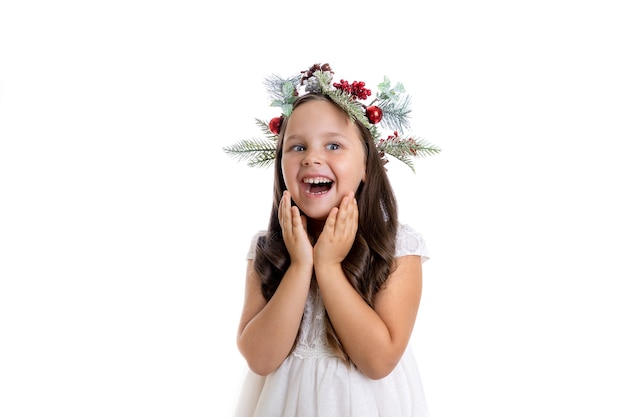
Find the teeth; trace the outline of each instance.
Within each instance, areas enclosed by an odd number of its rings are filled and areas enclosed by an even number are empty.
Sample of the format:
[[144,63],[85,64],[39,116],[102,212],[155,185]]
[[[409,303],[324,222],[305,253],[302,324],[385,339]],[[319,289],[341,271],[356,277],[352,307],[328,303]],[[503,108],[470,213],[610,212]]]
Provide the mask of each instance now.
[[305,178],[304,177],[303,182],[311,184],[317,184],[332,183],[332,180],[322,177],[315,177],[313,178]]

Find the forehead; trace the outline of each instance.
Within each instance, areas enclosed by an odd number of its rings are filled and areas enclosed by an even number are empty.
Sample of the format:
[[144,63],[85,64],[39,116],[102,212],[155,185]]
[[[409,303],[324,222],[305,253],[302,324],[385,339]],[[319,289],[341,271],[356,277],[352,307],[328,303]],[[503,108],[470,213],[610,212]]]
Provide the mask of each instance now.
[[294,136],[305,136],[321,134],[335,133],[360,140],[359,130],[348,114],[336,106],[335,104],[325,100],[311,100],[301,104],[295,108],[289,118],[285,133],[285,139]]

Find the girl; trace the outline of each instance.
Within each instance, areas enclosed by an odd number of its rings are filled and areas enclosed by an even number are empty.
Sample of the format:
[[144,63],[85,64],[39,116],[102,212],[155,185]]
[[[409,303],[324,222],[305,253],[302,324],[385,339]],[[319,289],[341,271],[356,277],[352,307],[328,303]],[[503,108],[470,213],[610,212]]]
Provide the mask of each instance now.
[[[408,226],[398,224],[396,201],[370,127],[357,120],[328,93],[312,91],[295,99],[291,113],[280,119],[275,157],[274,196],[268,230],[254,236],[248,256],[245,296],[238,333],[237,344],[251,371],[246,378],[236,412],[236,417],[308,416],[331,417],[366,417],[370,416],[423,417],[428,415],[418,369],[408,346],[420,302],[422,283],[421,263],[429,257],[421,235]],[[324,82],[323,73],[318,70],[317,75]]]

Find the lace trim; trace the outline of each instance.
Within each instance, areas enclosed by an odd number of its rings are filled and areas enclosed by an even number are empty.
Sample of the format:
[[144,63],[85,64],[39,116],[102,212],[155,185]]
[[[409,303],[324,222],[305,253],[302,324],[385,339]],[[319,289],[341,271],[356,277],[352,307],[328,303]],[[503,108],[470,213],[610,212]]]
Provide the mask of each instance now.
[[326,334],[325,308],[316,283],[313,281],[306,301],[299,337],[292,355],[302,359],[312,358],[337,357],[336,354],[327,343]]
[[429,259],[429,254],[428,249],[422,235],[407,224],[399,224],[396,240],[396,257],[408,255],[419,255],[422,259],[422,263]]

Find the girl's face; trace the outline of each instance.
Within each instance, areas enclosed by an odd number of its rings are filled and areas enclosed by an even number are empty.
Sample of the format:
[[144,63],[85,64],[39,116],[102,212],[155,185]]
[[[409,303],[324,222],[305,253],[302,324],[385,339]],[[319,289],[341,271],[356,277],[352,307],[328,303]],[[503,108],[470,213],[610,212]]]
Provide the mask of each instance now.
[[338,207],[342,199],[351,191],[356,192],[361,182],[365,180],[365,151],[356,126],[347,115],[330,102],[318,100],[313,100],[302,104],[295,108],[288,121],[283,140],[282,170],[284,182],[295,203],[305,215],[313,219],[324,220],[333,207]]

